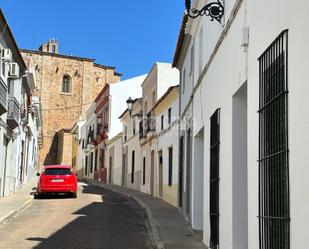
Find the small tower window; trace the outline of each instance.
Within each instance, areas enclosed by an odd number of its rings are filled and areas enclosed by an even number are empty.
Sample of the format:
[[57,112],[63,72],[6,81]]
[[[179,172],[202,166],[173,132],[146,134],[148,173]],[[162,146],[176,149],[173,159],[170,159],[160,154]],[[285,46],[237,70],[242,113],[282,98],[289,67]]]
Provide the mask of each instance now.
[[71,93],[71,80],[70,76],[66,75],[63,77],[62,88],[62,92],[65,93]]

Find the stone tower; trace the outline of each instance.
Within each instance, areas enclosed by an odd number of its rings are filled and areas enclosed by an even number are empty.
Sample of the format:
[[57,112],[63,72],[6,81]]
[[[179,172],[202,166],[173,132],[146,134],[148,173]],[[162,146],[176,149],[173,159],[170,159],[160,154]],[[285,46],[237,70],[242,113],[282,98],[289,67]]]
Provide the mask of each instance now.
[[54,53],[58,54],[58,40],[54,39],[56,38],[51,38],[47,43],[40,46],[39,51],[43,52]]
[[[54,39],[50,39],[47,43],[42,45],[38,51],[34,50],[20,49],[24,59],[31,57],[34,59],[35,65],[36,85],[35,94],[41,98],[43,122],[43,136],[44,140],[43,147],[40,152],[40,166],[45,165],[61,163],[57,161],[58,155],[58,133],[64,130],[67,131],[71,129],[76,122],[84,118],[89,107],[106,83],[118,82],[121,75],[115,71],[115,67],[108,66],[97,64],[94,59],[82,57],[59,54],[58,49],[58,41]],[[64,148],[63,151],[67,151],[71,151],[71,148]],[[64,145],[69,147],[71,145]]]

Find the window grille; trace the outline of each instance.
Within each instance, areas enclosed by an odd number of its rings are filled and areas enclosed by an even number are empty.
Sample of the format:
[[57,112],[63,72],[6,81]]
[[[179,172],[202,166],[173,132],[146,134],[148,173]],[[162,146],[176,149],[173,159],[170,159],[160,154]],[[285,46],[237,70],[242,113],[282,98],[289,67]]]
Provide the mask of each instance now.
[[178,182],[178,205],[181,209],[183,206],[183,181],[184,169],[183,171],[184,163],[184,136],[181,136],[180,139],[179,144],[180,142],[179,149],[179,165]]
[[131,168],[132,166],[131,171],[132,171],[131,176],[131,183],[134,183],[134,179],[135,167],[135,151],[132,151],[132,163]]
[[211,117],[210,122],[210,248],[215,249],[219,249],[219,184],[220,180],[219,175],[219,158],[220,136],[220,111],[218,108]]
[[169,157],[168,164],[169,162],[168,169],[168,185],[171,186],[172,186],[173,169],[173,147],[172,147],[168,149],[169,156],[168,159]]
[[168,124],[172,123],[171,122],[171,108],[169,108],[168,111]]
[[99,171],[98,170],[97,163],[98,154],[98,152],[96,149],[95,154],[95,160],[94,164],[95,172]]
[[93,173],[93,152],[91,152],[90,157],[90,173]]
[[288,83],[287,79],[288,61],[288,31],[286,30],[281,33],[262,55],[259,59],[259,85],[260,89],[259,126],[259,223],[259,231],[260,249],[290,249],[290,222],[289,199],[289,166],[288,133]]
[[164,128],[164,117],[165,116],[161,115],[161,130],[165,129]]
[[85,174],[87,177],[88,173],[88,156],[86,156],[85,163]]
[[146,182],[145,177],[146,179],[146,159],[147,158],[143,157],[143,184],[144,186]]

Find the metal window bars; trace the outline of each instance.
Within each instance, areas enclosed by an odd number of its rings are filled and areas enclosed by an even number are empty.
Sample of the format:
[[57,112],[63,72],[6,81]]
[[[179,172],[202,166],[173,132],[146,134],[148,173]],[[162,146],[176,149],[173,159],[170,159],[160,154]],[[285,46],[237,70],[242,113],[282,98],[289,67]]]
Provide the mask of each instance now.
[[290,249],[290,232],[289,187],[289,160],[288,137],[288,34],[288,30],[283,31],[259,58],[259,85],[260,89],[259,126],[259,214],[259,233],[260,249]]
[[215,249],[219,249],[219,184],[220,180],[219,175],[219,160],[220,138],[220,109],[217,109],[210,119],[210,248]]

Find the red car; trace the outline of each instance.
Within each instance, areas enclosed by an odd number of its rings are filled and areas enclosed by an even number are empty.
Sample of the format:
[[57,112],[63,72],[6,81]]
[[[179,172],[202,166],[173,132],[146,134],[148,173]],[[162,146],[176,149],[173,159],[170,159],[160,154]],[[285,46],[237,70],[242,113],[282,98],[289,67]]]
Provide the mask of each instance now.
[[40,198],[43,194],[52,193],[69,193],[73,198],[77,198],[77,178],[73,171],[72,171],[70,166],[56,165],[50,165],[44,167],[44,171],[40,175],[39,173],[36,175],[40,176],[38,183],[37,190],[37,197]]

